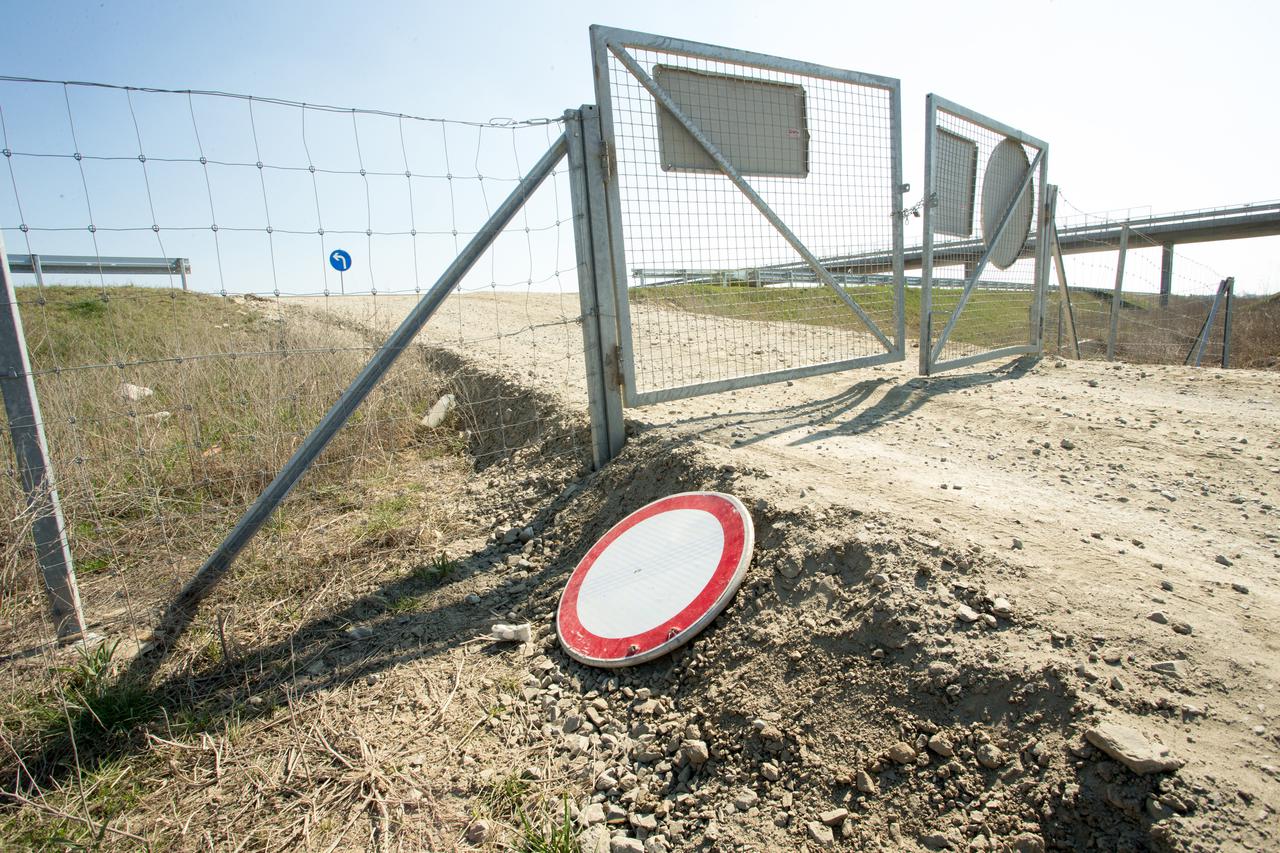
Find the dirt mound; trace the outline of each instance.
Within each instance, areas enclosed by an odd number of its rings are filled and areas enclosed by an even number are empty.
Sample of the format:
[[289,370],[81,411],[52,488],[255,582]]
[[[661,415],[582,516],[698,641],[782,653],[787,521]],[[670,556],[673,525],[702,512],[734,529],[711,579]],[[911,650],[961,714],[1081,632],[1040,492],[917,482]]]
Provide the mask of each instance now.
[[[793,849],[803,845],[898,849],[1176,849],[1192,847],[1204,821],[1217,822],[1211,790],[1181,774],[1136,775],[1086,742],[1083,730],[1100,718],[1089,691],[1121,689],[1120,680],[1072,666],[1068,638],[1054,636],[1003,594],[1005,576],[1017,570],[978,547],[957,547],[908,532],[884,517],[848,506],[798,513],[773,506],[763,473],[710,462],[690,446],[642,436],[557,513],[539,522],[535,549],[510,545],[557,569],[485,600],[497,611],[516,610],[540,631],[512,710],[521,719],[516,742],[544,760],[519,769],[527,780],[561,779],[586,850],[632,838],[646,849]],[[551,621],[565,575],[593,540],[623,515],[654,498],[685,489],[722,489],[747,499],[757,526],[756,558],[732,606],[687,647],[654,663],[619,671],[595,670],[571,661],[556,644]],[[480,797],[497,776],[493,772],[460,774],[455,780]],[[463,763],[484,760],[480,749]]]

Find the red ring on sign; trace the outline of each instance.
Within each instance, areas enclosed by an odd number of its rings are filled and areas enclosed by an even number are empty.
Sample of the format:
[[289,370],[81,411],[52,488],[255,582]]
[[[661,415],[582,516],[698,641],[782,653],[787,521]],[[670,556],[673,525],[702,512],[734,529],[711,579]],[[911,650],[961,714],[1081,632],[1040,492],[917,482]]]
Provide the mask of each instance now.
[[[703,627],[699,623],[715,616],[734,583],[745,570],[745,559],[752,537],[749,516],[739,501],[718,493],[695,492],[675,495],[655,501],[630,514],[606,533],[584,556],[570,577],[558,607],[557,620],[561,642],[572,657],[587,663],[608,665],[613,662],[628,664],[643,662],[679,645],[694,634],[689,629]],[[625,637],[602,637],[587,629],[580,621],[577,607],[580,590],[597,560],[619,537],[643,521],[665,512],[684,509],[702,510],[712,515],[720,524],[724,538],[721,557],[709,581],[694,599],[672,618],[642,633]]]

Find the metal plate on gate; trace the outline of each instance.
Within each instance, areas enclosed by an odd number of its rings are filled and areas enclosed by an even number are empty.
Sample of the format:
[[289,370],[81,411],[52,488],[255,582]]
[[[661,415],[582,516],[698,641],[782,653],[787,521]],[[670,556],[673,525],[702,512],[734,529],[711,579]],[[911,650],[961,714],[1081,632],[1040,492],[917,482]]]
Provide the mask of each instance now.
[[754,535],[752,519],[740,499],[717,492],[690,492],[670,496],[646,505],[617,523],[589,550],[572,573],[557,609],[557,628],[562,646],[571,657],[585,664],[613,668],[639,664],[665,654],[691,640],[725,608],[741,584],[753,550]]
[[935,185],[938,198],[933,220],[935,232],[954,236],[967,237],[972,235],[975,203],[978,151],[978,146],[974,141],[944,130],[938,130],[936,138],[936,161],[937,175]]
[[[809,173],[809,139],[804,88],[800,86],[659,64],[654,70],[654,80],[671,95],[683,112],[691,118],[743,176],[807,177]],[[690,134],[666,110],[658,108],[660,162],[664,171],[718,172],[718,166]]]
[[993,150],[987,162],[983,178],[982,201],[982,231],[985,244],[990,248],[995,240],[989,263],[1000,269],[1007,269],[1018,259],[1029,236],[1034,212],[1034,185],[1023,194],[1006,228],[997,241],[995,233],[1005,213],[1017,194],[1030,167],[1030,161],[1021,142],[1006,137]]

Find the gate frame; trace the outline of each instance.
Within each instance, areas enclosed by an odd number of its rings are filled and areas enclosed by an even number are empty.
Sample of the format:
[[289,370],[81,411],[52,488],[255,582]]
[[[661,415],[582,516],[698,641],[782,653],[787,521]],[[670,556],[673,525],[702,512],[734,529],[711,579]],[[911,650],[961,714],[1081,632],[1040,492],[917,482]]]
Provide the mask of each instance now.
[[[1049,146],[1045,141],[930,92],[926,97],[925,172],[921,274],[921,298],[919,372],[925,376],[990,360],[1032,354],[1043,355],[1043,321],[1048,272],[1048,238],[1051,216],[1047,189]],[[1021,189],[1001,219],[999,226],[970,278],[966,274],[966,285],[959,302],[951,314],[935,352],[933,341],[932,292],[934,249],[932,210],[935,197],[937,113],[939,109],[995,133],[1001,134],[1038,149]],[[1033,299],[1027,344],[1009,346],[944,361],[938,360],[952,329],[961,315],[985,268],[992,247],[996,245],[1024,193],[1033,192],[1036,177],[1041,189],[1032,206],[1037,215],[1034,247]]]
[[[618,355],[625,406],[634,407],[905,360],[905,296],[903,198],[907,185],[903,183],[900,80],[893,78],[834,68],[796,60],[630,30],[594,25],[590,29],[593,68],[601,137],[608,220],[608,252],[612,258],[611,278],[618,322]],[[635,351],[629,305],[622,217],[608,57],[612,53],[662,107],[681,123],[729,179],[750,201],[827,286],[858,316],[885,348],[885,353],[640,392],[636,384]],[[891,196],[894,323],[892,340],[879,329],[830,274],[819,258],[811,254],[705,135],[674,104],[661,102],[666,92],[649,78],[627,51],[628,46],[825,79],[886,90],[890,99]]]

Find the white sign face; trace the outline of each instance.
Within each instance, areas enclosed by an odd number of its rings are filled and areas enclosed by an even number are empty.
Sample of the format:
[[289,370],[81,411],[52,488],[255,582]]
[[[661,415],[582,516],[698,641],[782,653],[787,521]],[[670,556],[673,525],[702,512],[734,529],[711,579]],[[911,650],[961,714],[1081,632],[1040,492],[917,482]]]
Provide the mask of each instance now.
[[936,206],[932,212],[933,228],[936,233],[967,237],[972,234],[975,202],[976,173],[978,148],[975,142],[944,130],[938,129],[935,139],[935,191],[938,197]]
[[984,242],[989,248],[995,243],[989,262],[999,269],[1006,269],[1018,259],[1029,236],[1034,212],[1035,192],[1034,184],[1028,187],[1014,211],[1006,228],[997,241],[995,233],[1003,216],[1014,199],[1030,166],[1030,162],[1021,143],[1011,138],[1005,138],[994,148],[984,171],[982,195],[982,231]]
[[[660,65],[654,68],[654,79],[742,175],[807,177],[809,173],[809,134],[807,124],[805,92],[802,86]],[[667,171],[718,171],[718,167],[704,149],[664,108],[657,106],[661,168]]]
[[557,625],[561,643],[572,658],[591,665],[618,668],[654,659],[689,641],[725,608],[744,577],[753,546],[753,525],[744,505],[735,497],[711,492],[677,494],[649,504],[619,522],[589,550],[570,577],[558,609]]

